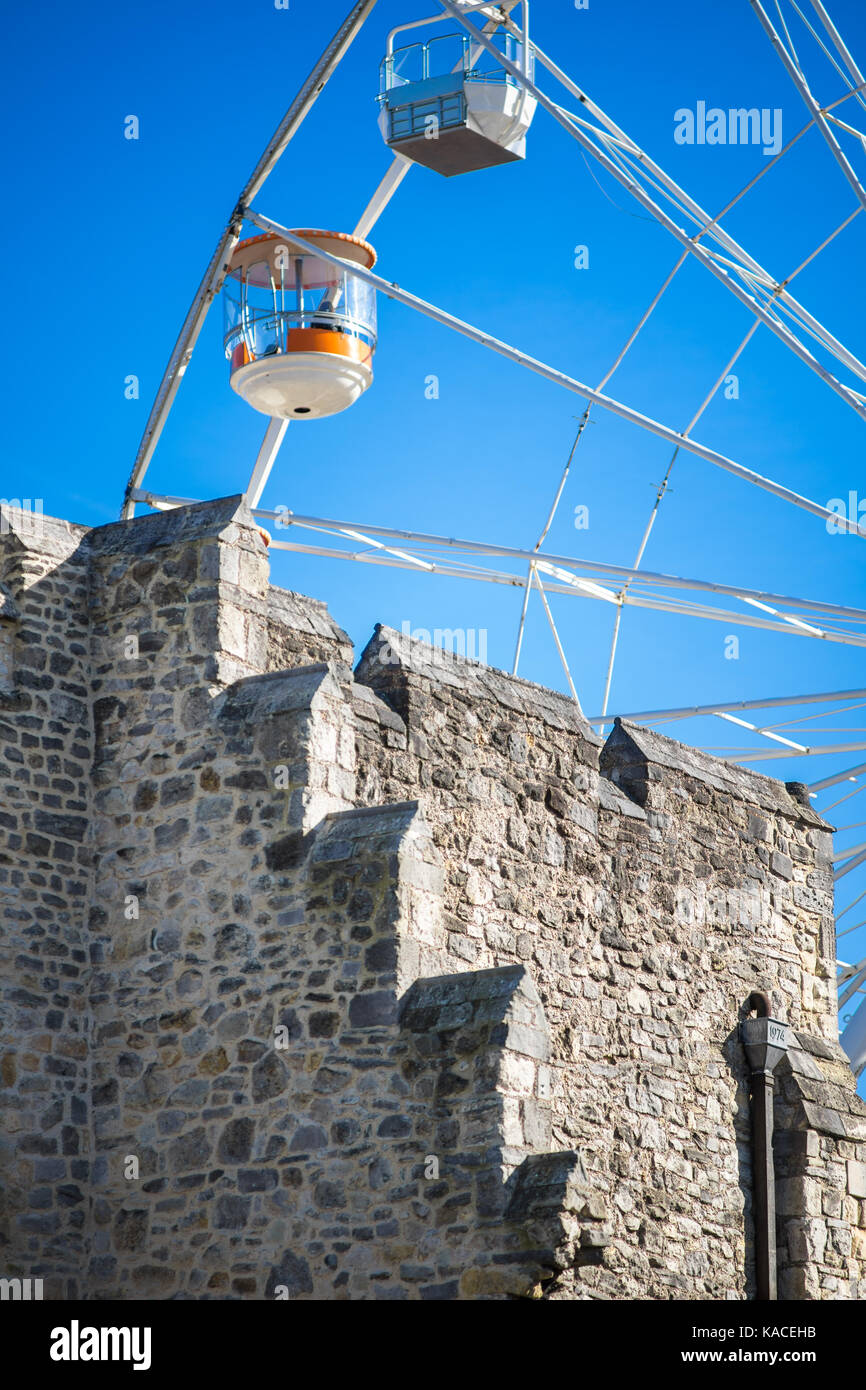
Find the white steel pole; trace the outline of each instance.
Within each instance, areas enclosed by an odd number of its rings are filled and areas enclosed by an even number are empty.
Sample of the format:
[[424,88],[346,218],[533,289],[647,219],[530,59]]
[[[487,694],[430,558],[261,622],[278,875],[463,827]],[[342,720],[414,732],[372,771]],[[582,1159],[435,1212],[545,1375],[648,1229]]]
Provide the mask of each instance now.
[[866,849],[864,849],[846,862],[841,868],[837,869],[833,872],[833,879],[837,881],[858,867],[866,861]]
[[[830,811],[835,809],[851,798],[858,795],[864,790],[866,790],[866,786],[861,785],[860,787],[856,787],[832,803],[821,808],[821,814],[825,819]],[[860,896],[866,896],[866,892]],[[852,928],[848,930],[853,930],[856,928]],[[857,780],[853,778],[849,780]]]
[[290,422],[290,420],[272,416],[268,424],[244,498],[247,505],[251,510],[258,505]]
[[[615,372],[672,281],[688,258],[688,252],[684,251],[608,372],[596,388],[600,390]],[[736,351],[714,384],[711,391],[684,433],[689,434],[714,396],[718,388],[757,330],[759,322],[756,318]],[[635,569],[639,568],[678,454],[678,446],[673,455],[658,493],[634,563]],[[607,711],[624,605],[620,604],[615,617],[602,703],[603,713]],[[551,524],[561,496],[577,443],[587,422],[591,408],[588,404],[551,509],[546,526],[535,548],[539,548]],[[749,189],[757,183],[770,166],[766,167],[732,199],[717,217],[721,217],[742,198]],[[813,259],[861,209],[857,209],[808,259]],[[800,138],[808,127],[804,128],[775,159],[770,161],[771,165]],[[521,633],[526,615],[526,601],[521,616]],[[788,279],[793,279],[808,262],[804,262]],[[520,632],[518,638],[518,655],[520,642]]]
[[866,772],[866,762],[808,785],[810,792],[817,792],[838,784],[843,781],[851,779]]
[[[866,622],[866,610],[766,592],[645,570],[641,571],[600,561],[586,561],[578,558],[490,544],[469,540],[361,523],[309,517],[294,513],[277,513],[258,509],[257,516],[282,522],[285,526],[298,525],[346,530],[350,528],[393,539],[430,545],[437,548],[446,547],[499,558],[511,558],[525,562],[542,560],[548,564],[584,568],[600,574],[639,579],[666,587],[681,588],[713,593],[741,599],[748,597],[769,601],[775,604],[786,604],[809,611]],[[517,576],[516,582],[522,586],[524,580]]]
[[[585,409],[555,496],[546,522],[533,549],[538,552],[551,526],[562,495],[576,450],[589,419],[591,405],[587,404]],[[527,572],[526,591],[524,595],[516,643],[512,674],[517,675],[528,606],[529,593],[532,577],[532,568],[531,564]]]
[[821,746],[816,745],[807,749],[805,753],[797,752],[773,752],[765,751],[753,753],[738,753],[738,761],[743,762],[766,760],[787,759],[797,757],[824,755],[833,755],[846,752],[860,751],[866,748],[866,743],[860,742],[852,744]]
[[[683,433],[688,435],[706,410],[721,385],[751,340],[760,325],[756,318],[750,328],[714,383],[712,388]],[[660,487],[634,563],[635,569],[639,568],[669,482],[670,476],[679,452],[678,447],[674,452],[663,481]],[[621,603],[617,611],[614,624],[602,704],[603,712],[607,711],[620,630],[623,608]],[[862,210],[858,207],[820,245],[787,278],[786,283],[790,283],[848,224]]]
[[[339,520],[257,508],[253,515],[284,528],[295,527],[342,532],[348,536],[360,533],[440,548],[448,548],[495,557],[574,568],[582,568],[598,574],[633,578],[667,587],[719,594],[742,600],[746,598],[767,600],[775,604],[786,604],[821,614],[866,622],[866,610],[706,581],[650,571],[639,571],[601,561],[588,561],[572,556],[544,553],[403,529],[384,527],[370,523]],[[134,500],[152,505],[163,504],[174,506],[196,505],[198,499],[174,497],[139,489]],[[772,630],[785,630],[785,625],[767,623],[744,614],[729,613],[725,616],[750,625],[765,626]],[[516,586],[523,587],[525,583],[523,576],[509,576]],[[732,703],[723,708],[736,708]]]
[[522,603],[521,615],[519,624],[511,675],[517,676],[522,647],[522,643],[534,566],[530,563],[527,572]]
[[840,851],[832,856],[832,863],[841,863],[852,856],[866,849],[866,840],[854,846]]
[[377,0],[359,0],[329,44],[273,135],[238,200],[189,309],[170,357],[147,422],[127,486],[122,511],[122,518],[133,517],[136,506],[131,492],[140,487],[211,304],[222,283],[227,262],[239,238],[243,220],[243,209],[258,193],[370,14]]
[[750,722],[739,718],[727,712],[717,712],[715,717],[752,731],[769,740],[804,753],[810,752],[808,746],[786,738],[762,728]]
[[850,1060],[855,1076],[859,1076],[866,1065],[866,999],[859,1006],[841,1036],[840,1044]]
[[533,566],[533,577],[541,598],[554,640],[566,677],[573,699],[577,707],[578,713],[582,713],[580,702],[571,675],[563,647],[549,605],[546,593],[536,569]]
[[[682,602],[675,602],[639,597],[631,593],[622,600],[627,605],[651,610],[730,624],[734,623],[776,633],[809,637],[808,633],[780,622],[750,617],[724,610]],[[417,564],[406,558],[388,558],[384,555],[348,551],[281,541],[271,538],[272,548],[359,563],[369,563],[417,571]],[[521,576],[453,563],[429,562],[426,566],[428,573],[525,589],[525,581]],[[604,601],[612,601],[596,586],[548,582],[547,591]],[[831,632],[824,634],[824,640],[834,643],[866,647],[866,637],[855,634]],[[857,744],[834,750],[806,750],[811,751],[850,751],[863,745]],[[387,557],[400,554],[387,549]]]
[[[863,890],[851,903],[836,916],[835,921],[837,926],[841,919],[845,915],[866,896],[866,890]],[[825,808],[822,809],[825,813],[829,808]],[[855,793],[848,793],[849,797]],[[834,803],[838,805],[839,803]]]
[[412,162],[398,155],[393,160],[354,229],[354,236],[366,239],[387,205],[412,167]]
[[[630,722],[645,722],[675,720],[738,710],[747,710],[833,701],[866,697],[866,690],[841,691],[737,701],[727,701],[710,704],[659,710],[622,713],[618,716]],[[605,714],[589,717],[589,723],[612,723],[615,716]]]

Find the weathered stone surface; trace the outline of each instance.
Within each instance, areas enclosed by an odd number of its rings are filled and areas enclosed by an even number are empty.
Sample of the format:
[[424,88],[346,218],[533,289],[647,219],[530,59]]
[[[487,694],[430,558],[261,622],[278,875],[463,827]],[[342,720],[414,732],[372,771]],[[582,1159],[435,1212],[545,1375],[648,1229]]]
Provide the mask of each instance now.
[[847,1164],[847,1188],[850,1195],[855,1198],[866,1200],[866,1163],[848,1159]]
[[304,1294],[311,1294],[314,1287],[308,1263],[304,1258],[286,1250],[282,1256],[279,1263],[273,1267],[264,1290],[266,1298],[295,1298]]
[[218,1147],[218,1157],[222,1162],[235,1163],[244,1163],[249,1161],[255,1128],[255,1121],[248,1117],[242,1117],[231,1120],[225,1127],[220,1137]]

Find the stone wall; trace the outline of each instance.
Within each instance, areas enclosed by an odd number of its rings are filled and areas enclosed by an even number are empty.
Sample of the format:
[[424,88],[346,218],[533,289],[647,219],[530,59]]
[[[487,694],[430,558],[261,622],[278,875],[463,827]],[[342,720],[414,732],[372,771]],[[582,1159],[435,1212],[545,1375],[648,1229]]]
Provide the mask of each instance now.
[[[776,1014],[820,1042],[836,1046],[835,971],[829,831],[793,789],[698,753],[648,730],[618,724],[602,750],[566,698],[439,655],[393,631],[378,629],[356,672],[407,721],[407,746],[396,749],[368,734],[358,757],[362,786],[373,796],[420,795],[446,866],[446,953],[451,971],[520,961],[533,970],[550,1024],[554,1141],[581,1149],[596,1193],[608,1203],[614,1236],[602,1263],[557,1281],[552,1297],[743,1297],[753,1292],[748,1074],[736,1030],[752,988],[768,990]],[[848,1264],[835,1296],[851,1295],[861,1267]],[[856,1226],[864,1211],[855,1205],[848,1213]]]
[[0,511],[0,583],[3,592],[4,670],[0,693],[0,993],[0,1075],[3,1112],[0,1128],[0,1170],[4,1184],[0,1201],[8,1245],[0,1254],[12,1276],[21,1268],[50,1267],[58,1293],[72,1289],[86,1259],[87,1141],[90,1124],[88,951],[92,850],[87,838],[93,741],[89,685],[88,568],[80,547],[86,528],[3,507]]
[[748,1075],[737,1029],[752,989],[765,990],[798,1039],[777,1087],[780,1296],[845,1299],[866,1293],[866,1113],[837,1042],[830,835],[800,790],[730,766],[637,727],[618,724],[604,745],[566,698],[377,628],[352,677],[350,643],[319,602],[269,586],[266,544],[237,497],[88,531],[46,519],[32,536],[20,514],[0,540],[0,630],[14,635],[10,673],[0,685],[0,903],[3,912],[4,1172],[0,1258],[8,1275],[43,1277],[50,1297],[422,1299],[750,1298],[754,1294]]

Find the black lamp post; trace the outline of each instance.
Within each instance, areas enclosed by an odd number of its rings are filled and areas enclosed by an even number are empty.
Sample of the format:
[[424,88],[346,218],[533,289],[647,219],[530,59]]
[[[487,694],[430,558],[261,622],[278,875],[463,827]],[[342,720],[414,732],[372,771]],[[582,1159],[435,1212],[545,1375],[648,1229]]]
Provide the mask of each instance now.
[[775,1232],[775,1180],[772,1143],[773,1133],[773,1070],[788,1050],[788,1029],[784,1023],[771,1017],[768,995],[755,990],[749,997],[749,1008],[758,1015],[741,1021],[741,1034],[751,1073],[751,1099],[753,1146],[753,1190],[755,1229],[757,1296],[758,1301],[775,1301],[777,1297],[776,1237]]

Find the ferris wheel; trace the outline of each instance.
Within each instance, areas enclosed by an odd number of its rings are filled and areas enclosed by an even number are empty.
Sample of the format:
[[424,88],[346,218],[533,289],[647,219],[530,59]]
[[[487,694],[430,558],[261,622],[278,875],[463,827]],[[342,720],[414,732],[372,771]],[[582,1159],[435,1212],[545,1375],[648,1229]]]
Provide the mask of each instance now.
[[[437,13],[399,23],[387,36],[379,74],[378,123],[391,163],[351,232],[287,227],[258,210],[260,191],[371,14],[377,0],[359,0],[329,43],[270,140],[232,211],[182,325],[150,413],[125,493],[122,515],[132,518],[139,503],[163,510],[197,500],[147,490],[144,479],[208,311],[221,291],[229,387],[268,422],[243,495],[274,549],[509,586],[522,591],[512,666],[517,675],[533,591],[551,632],[571,696],[580,707],[579,695],[550,604],[552,594],[605,602],[614,610],[601,709],[586,716],[600,732],[618,715],[649,726],[709,716],[747,730],[763,743],[734,757],[739,762],[865,754],[866,740],[829,739],[820,722],[828,715],[866,708],[866,689],[793,692],[658,710],[609,709],[623,610],[632,607],[866,648],[866,611],[849,605],[646,570],[642,561],[679,455],[688,454],[864,540],[866,525],[720,452],[694,434],[704,413],[759,329],[768,331],[853,412],[866,422],[866,365],[794,296],[791,284],[866,208],[866,190],[856,169],[866,161],[866,78],[821,0],[747,0],[804,107],[804,125],[719,212],[708,213],[533,39],[528,1],[437,0]],[[385,296],[553,383],[585,402],[575,438],[539,534],[520,548],[348,519],[269,511],[259,505],[290,423],[304,425],[349,409],[374,383],[377,295]],[[369,236],[415,164],[451,179],[525,159],[541,133],[541,112],[679,244],[678,258],[603,376],[594,387],[418,296],[380,274]],[[640,412],[606,389],[681,269],[694,260],[748,311],[752,323],[684,429]],[[673,450],[630,567],[550,552],[545,546],[591,413],[610,413],[667,443]],[[825,142],[831,175],[846,182],[851,205],[848,215],[784,278],[766,269],[725,228],[724,219],[810,130]],[[866,1070],[866,955],[838,963],[842,1041],[856,1075]],[[837,937],[855,937],[866,925],[866,840],[834,853],[834,879],[856,884],[853,900],[837,912]],[[866,760],[817,778],[807,787],[819,812],[828,815],[866,790]],[[837,90],[816,96],[807,73],[818,53],[833,69]],[[797,718],[770,722],[786,706]]]

